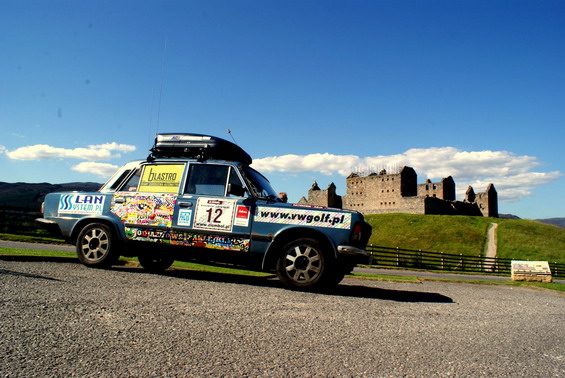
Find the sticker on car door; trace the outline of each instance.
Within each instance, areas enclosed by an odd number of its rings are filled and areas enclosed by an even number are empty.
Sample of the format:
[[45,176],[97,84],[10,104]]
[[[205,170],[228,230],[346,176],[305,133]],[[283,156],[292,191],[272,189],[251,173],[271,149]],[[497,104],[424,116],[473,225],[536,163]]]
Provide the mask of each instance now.
[[237,200],[209,198],[198,198],[196,206],[193,229],[210,230],[228,232],[232,232],[234,213]]

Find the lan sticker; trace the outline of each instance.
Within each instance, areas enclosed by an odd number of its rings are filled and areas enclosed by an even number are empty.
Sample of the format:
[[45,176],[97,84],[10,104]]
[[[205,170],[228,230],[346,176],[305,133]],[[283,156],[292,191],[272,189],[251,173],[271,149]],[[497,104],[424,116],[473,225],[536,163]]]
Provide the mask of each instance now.
[[93,195],[69,194],[60,196],[58,211],[59,214],[93,214],[97,215],[102,214],[105,201],[105,195]]
[[145,167],[143,173],[138,191],[140,192],[161,193],[177,193],[182,177],[184,170],[184,164],[164,164],[162,165],[149,165]]

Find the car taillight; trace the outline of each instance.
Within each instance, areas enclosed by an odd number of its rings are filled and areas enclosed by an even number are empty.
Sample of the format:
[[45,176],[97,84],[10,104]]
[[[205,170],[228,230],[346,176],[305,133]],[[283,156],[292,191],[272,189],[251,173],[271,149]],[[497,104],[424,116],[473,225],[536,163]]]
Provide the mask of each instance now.
[[353,229],[353,233],[352,238],[351,238],[353,242],[360,242],[362,239],[362,227],[360,223],[356,223]]

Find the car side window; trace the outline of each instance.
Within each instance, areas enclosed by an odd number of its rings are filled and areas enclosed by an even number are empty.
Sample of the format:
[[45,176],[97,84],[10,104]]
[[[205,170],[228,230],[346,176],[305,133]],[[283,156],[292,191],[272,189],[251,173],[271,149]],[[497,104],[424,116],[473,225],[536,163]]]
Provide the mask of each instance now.
[[192,164],[190,167],[184,194],[206,195],[221,196],[225,196],[226,192],[226,185],[228,182],[229,166],[201,164]]
[[141,168],[138,168],[136,171],[128,180],[122,187],[122,191],[128,191],[133,192],[137,191],[138,186],[141,174]]
[[230,186],[228,189],[228,196],[233,197],[231,196],[238,197],[243,197],[246,192],[245,186],[244,185],[242,181],[238,175],[235,168],[232,167],[230,170],[230,174],[229,181]]

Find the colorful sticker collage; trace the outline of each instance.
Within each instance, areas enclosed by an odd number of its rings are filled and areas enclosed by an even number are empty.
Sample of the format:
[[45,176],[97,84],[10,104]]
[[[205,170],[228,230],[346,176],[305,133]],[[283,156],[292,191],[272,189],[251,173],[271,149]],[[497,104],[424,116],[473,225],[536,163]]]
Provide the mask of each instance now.
[[[114,213],[121,219],[123,223],[148,226],[156,226],[171,227],[172,223],[172,217],[177,197],[177,194],[142,195],[138,194],[132,195],[121,193],[116,194],[110,210]],[[123,203],[116,203],[116,198],[121,198],[126,201]]]
[[234,251],[249,252],[250,239],[242,239],[230,236],[211,235],[165,230],[144,229],[127,227],[125,229],[127,238],[133,240],[185,246],[223,250]]

